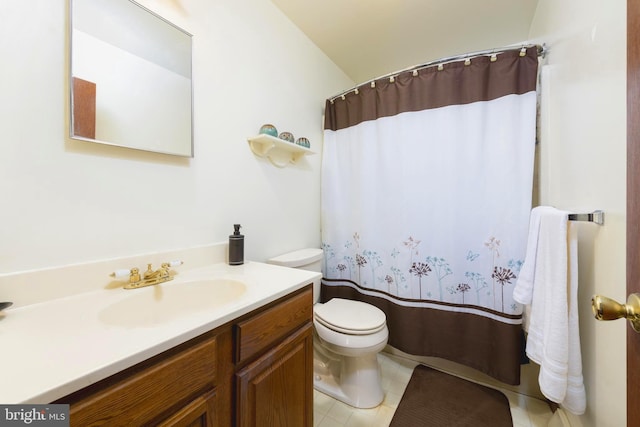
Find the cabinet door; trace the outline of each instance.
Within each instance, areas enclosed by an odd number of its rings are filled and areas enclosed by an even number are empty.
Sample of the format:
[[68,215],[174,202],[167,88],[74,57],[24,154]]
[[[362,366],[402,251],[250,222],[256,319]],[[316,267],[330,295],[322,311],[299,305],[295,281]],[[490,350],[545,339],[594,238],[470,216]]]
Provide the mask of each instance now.
[[219,427],[216,421],[215,410],[216,397],[215,390],[199,397],[184,407],[168,419],[161,423],[158,427]]
[[237,390],[237,424],[242,427],[257,427],[261,426],[278,427],[311,427],[313,422],[313,359],[312,324],[308,323],[281,343],[236,374]]

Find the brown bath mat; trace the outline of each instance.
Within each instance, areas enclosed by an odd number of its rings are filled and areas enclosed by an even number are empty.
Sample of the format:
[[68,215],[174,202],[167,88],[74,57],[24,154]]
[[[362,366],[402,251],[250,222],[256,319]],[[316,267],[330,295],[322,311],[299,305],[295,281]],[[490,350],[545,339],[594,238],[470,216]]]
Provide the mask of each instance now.
[[389,427],[454,427],[470,426],[477,427],[513,427],[509,404],[508,400],[504,394],[496,390],[456,377],[419,364],[415,369],[400,402]]

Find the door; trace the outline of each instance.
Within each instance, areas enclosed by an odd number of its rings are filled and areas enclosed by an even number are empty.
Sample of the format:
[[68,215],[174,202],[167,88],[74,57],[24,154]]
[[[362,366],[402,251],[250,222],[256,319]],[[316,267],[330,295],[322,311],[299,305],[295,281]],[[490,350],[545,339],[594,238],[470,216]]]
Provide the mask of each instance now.
[[[640,0],[627,0],[627,7],[627,225],[627,250],[626,257],[627,295],[634,293],[640,293],[640,41]],[[628,324],[627,331],[627,426],[640,426],[640,336]]]

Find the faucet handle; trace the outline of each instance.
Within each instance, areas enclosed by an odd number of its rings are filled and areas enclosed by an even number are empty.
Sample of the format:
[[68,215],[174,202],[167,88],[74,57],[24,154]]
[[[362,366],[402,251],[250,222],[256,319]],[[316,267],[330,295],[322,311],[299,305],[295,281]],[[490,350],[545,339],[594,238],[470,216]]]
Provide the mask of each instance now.
[[165,266],[166,265],[168,267],[175,267],[179,266],[183,264],[183,261],[179,260],[173,260],[175,261],[166,262],[161,265]]
[[130,269],[119,269],[110,274],[110,276],[120,280],[123,279],[128,279],[132,272],[132,270]]
[[140,281],[140,276],[138,268],[135,267],[130,269],[121,269],[117,270],[109,275],[117,280],[128,279],[130,283],[132,283]]

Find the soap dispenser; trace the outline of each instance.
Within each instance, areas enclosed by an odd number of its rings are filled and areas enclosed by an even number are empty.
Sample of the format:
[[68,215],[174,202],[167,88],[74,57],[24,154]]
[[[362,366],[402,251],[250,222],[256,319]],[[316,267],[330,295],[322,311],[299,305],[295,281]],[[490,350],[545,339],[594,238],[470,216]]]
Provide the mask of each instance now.
[[229,246],[228,261],[229,265],[242,265],[244,262],[244,235],[240,234],[241,224],[234,224],[234,233],[229,236]]

